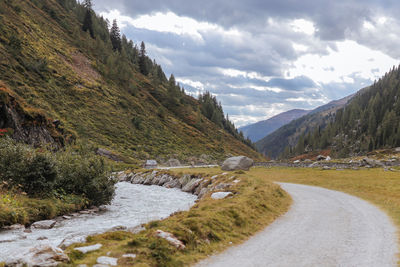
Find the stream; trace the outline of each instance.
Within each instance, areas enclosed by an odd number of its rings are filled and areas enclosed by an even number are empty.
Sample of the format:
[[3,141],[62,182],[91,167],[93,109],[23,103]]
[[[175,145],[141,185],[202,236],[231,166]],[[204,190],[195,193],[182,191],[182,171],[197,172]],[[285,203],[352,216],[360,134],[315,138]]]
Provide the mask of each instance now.
[[0,231],[0,262],[20,258],[32,248],[44,244],[49,244],[53,246],[58,246],[63,242],[67,245],[78,242],[83,242],[87,236],[105,232],[120,226],[131,228],[150,221],[162,219],[177,211],[188,210],[194,204],[197,197],[191,194],[185,193],[177,189],[167,189],[163,187],[136,185],[125,182],[121,182],[116,185],[116,192],[115,197],[111,204],[107,206],[107,210],[103,212],[92,214],[81,214],[70,219],[60,221],[51,229],[46,230],[38,229],[32,229],[32,233],[24,233],[23,230],[16,230]]

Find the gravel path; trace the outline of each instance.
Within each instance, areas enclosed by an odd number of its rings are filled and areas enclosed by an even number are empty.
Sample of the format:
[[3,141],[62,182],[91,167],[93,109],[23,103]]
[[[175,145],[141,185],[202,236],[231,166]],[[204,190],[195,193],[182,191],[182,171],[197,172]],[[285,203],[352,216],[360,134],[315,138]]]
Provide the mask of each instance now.
[[292,196],[294,202],[289,212],[277,220],[264,230],[241,245],[230,248],[221,254],[213,256],[199,263],[195,267],[234,267],[283,266],[287,267],[300,266],[358,266],[362,267],[375,266],[383,267],[396,265],[397,242],[396,229],[386,214],[364,200],[339,192],[311,186],[281,183],[282,188]]

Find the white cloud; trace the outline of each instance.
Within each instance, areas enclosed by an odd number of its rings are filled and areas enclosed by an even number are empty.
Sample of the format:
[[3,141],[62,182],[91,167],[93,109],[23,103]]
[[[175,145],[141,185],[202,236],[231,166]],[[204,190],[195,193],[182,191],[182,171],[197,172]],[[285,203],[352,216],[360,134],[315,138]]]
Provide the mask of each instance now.
[[303,19],[294,19],[290,24],[291,28],[292,26],[293,31],[298,32],[304,33],[308,35],[312,35],[314,34],[316,30],[312,21],[307,20]]
[[[341,82],[345,82],[350,83],[354,81],[353,76],[355,75],[361,78],[373,80],[380,77],[394,65],[398,63],[396,60],[385,54],[379,51],[368,48],[353,41],[345,40],[347,41],[337,42],[337,52],[329,48],[329,54],[323,56],[310,54],[304,55],[294,62],[292,67],[289,70],[291,76],[299,76],[304,75],[309,77],[316,82],[320,83]],[[373,69],[377,69],[378,67],[380,71],[370,71]],[[370,60],[372,57],[373,61]]]

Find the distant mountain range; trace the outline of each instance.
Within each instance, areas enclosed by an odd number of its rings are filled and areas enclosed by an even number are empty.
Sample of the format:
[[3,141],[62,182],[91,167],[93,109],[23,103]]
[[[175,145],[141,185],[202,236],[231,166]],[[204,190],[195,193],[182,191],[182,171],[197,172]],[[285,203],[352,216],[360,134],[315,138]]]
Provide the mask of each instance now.
[[311,111],[306,115],[292,121],[256,142],[257,149],[266,156],[272,158],[276,158],[284,152],[285,148],[290,147],[295,147],[301,136],[305,135],[319,127],[323,128],[335,118],[336,111],[345,106],[354,95],[351,95],[341,99],[333,101],[325,105],[319,107]]
[[239,131],[242,131],[245,137],[249,138],[252,142],[256,142],[265,137],[274,131],[282,126],[287,124],[296,119],[308,114],[310,110],[297,109],[293,109],[279,114],[266,120],[260,121],[256,123],[245,126],[239,128]]

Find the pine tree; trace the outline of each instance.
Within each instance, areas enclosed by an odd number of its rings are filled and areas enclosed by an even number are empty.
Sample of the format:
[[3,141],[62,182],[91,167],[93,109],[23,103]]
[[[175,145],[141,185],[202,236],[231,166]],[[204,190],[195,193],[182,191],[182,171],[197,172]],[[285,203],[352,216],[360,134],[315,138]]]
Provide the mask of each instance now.
[[92,13],[90,0],[86,0],[90,3],[87,5],[85,5],[86,9],[86,13],[84,18],[83,27],[82,25],[82,30],[86,32],[89,30],[90,35],[93,39],[94,38],[94,34],[92,18]]
[[142,41],[141,43],[139,57],[139,68],[141,73],[146,76],[148,75],[148,68],[146,60],[146,51],[144,42]]
[[114,51],[118,51],[121,52],[122,47],[120,30],[117,24],[116,18],[115,20],[114,18],[113,23],[110,32],[110,37],[113,48]]

